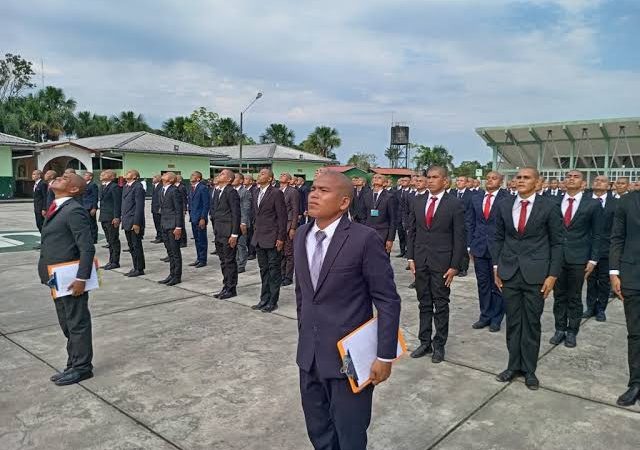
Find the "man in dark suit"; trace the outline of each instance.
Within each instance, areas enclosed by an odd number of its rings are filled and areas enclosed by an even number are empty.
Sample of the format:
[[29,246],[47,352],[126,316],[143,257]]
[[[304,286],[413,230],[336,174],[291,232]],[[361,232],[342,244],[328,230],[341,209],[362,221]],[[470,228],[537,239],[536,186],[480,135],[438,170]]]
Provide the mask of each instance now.
[[259,189],[256,185],[252,176],[250,175],[244,175],[243,185],[246,190],[250,193],[251,197],[251,222],[247,224],[247,241],[248,255],[247,259],[252,260],[256,259],[256,250],[253,244],[253,237],[255,216],[255,212],[254,208],[255,204],[255,198]]
[[503,181],[503,175],[495,171],[491,171],[486,176],[485,193],[475,195],[466,209],[465,218],[468,250],[473,257],[479,298],[480,314],[479,318],[473,325],[473,329],[481,329],[488,326],[491,332],[499,332],[504,314],[504,305],[502,295],[495,283],[493,272],[493,263],[491,258],[490,249],[493,244],[495,233],[496,219],[499,204],[510,197],[507,191],[500,188]]
[[161,243],[163,234],[160,222],[161,219],[159,209],[159,194],[162,187],[161,176],[157,174],[152,176],[152,180],[151,211],[154,224],[154,227],[156,231],[155,239],[150,243]]
[[298,191],[290,185],[292,178],[289,173],[282,173],[280,176],[280,189],[283,193],[285,201],[285,205],[287,210],[287,235],[285,240],[281,271],[283,277],[282,282],[282,286],[288,286],[293,284],[294,260],[294,255],[293,240],[298,225],[299,205],[300,201]]
[[234,172],[229,169],[223,169],[218,176],[218,184],[214,191],[210,212],[214,226],[216,252],[220,260],[220,264],[223,277],[223,287],[214,297],[221,299],[233,298],[237,295],[236,289],[238,277],[238,270],[236,258],[237,243],[240,232],[240,201],[238,193],[231,184],[235,177]]
[[122,190],[115,181],[115,173],[111,170],[103,170],[100,175],[100,179],[102,186],[100,193],[100,206],[99,219],[108,244],[109,252],[109,262],[101,268],[108,270],[121,267],[119,266],[121,247],[119,235],[121,212]]
[[504,298],[507,327],[507,346],[509,353],[509,360],[507,369],[499,374],[496,379],[501,382],[511,381],[520,373],[524,373],[526,386],[535,391],[540,385],[535,373],[537,365],[540,342],[541,324],[540,320],[544,307],[544,301],[553,288],[562,266],[562,243],[564,239],[564,232],[560,210],[555,202],[542,196],[536,194],[536,186],[540,176],[536,168],[521,168],[516,177],[518,196],[504,201],[498,206],[495,238],[491,251],[496,286],[501,289]]
[[184,218],[184,196],[176,186],[176,175],[172,172],[166,172],[161,176],[161,181],[163,186],[159,194],[159,207],[163,234],[162,238],[168,255],[170,267],[170,274],[164,279],[157,282],[171,286],[181,283],[182,270],[181,239],[185,223]]
[[353,193],[353,198],[349,209],[352,221],[359,223],[365,223],[367,214],[364,199],[368,196],[372,195],[371,190],[366,184],[366,180],[358,176],[352,177]]
[[390,253],[395,239],[396,229],[396,220],[395,215],[394,200],[391,193],[384,189],[385,179],[385,175],[375,174],[372,179],[372,183],[373,189],[365,194],[361,193],[363,209],[365,215],[364,224],[376,230],[376,231],[384,242],[387,253]]
[[[296,298],[299,339],[296,359],[300,370],[300,390],[308,435],[313,446],[318,449],[365,449],[367,445],[367,430],[371,417],[373,386],[385,381],[391,374],[392,360],[396,357],[400,309],[400,301],[393,278],[393,272],[379,236],[373,229],[350,221],[346,215],[352,195],[352,188],[349,179],[341,173],[329,172],[316,177],[309,198],[309,213],[316,220],[301,227],[295,237],[295,254]],[[352,393],[345,375],[340,371],[342,364],[335,343],[373,317],[373,304],[377,309],[378,329],[377,358],[371,368],[370,376],[373,383],[357,394]]]
[[605,311],[607,306],[610,293],[609,264],[610,237],[613,226],[614,215],[618,200],[608,192],[609,180],[607,176],[603,175],[597,175],[593,181],[591,195],[594,200],[598,201],[602,209],[602,223],[600,241],[600,247],[598,253],[599,258],[593,271],[588,278],[587,283],[587,306],[582,318],[588,318],[595,316],[597,321],[602,322],[606,321]]
[[191,226],[196,248],[196,261],[188,265],[199,269],[207,265],[208,242],[207,237],[207,231],[208,215],[210,208],[210,199],[208,187],[202,181],[202,173],[198,171],[194,171],[190,177],[191,188],[189,193],[188,202],[188,209]]
[[87,185],[82,198],[82,203],[84,207],[89,213],[91,228],[91,232],[95,245],[97,242],[98,233],[97,220],[97,215],[99,191],[98,185],[93,182],[93,172],[86,171],[83,176]]
[[125,276],[132,277],[136,277],[144,274],[145,262],[142,240],[144,236],[145,222],[144,205],[145,207],[145,191],[139,180],[139,172],[136,170],[129,170],[125,176],[126,183],[123,188],[121,207],[121,224],[125,234],[132,259],[133,267]]
[[[183,181],[183,177],[180,175],[176,175],[176,179],[175,183],[174,183],[178,190],[183,196],[183,216],[187,215],[188,203],[188,197],[189,195],[188,190]],[[180,246],[184,248],[187,247],[187,230],[183,228],[180,241]]]
[[240,234],[238,238],[236,260],[238,268],[238,274],[245,272],[248,258],[248,247],[247,243],[249,226],[250,226],[252,219],[252,205],[253,201],[252,194],[243,186],[244,176],[240,173],[236,173],[232,185],[237,192],[240,200]]
[[559,182],[557,178],[551,178],[548,189],[544,191],[543,195],[550,197],[557,201],[559,203],[561,202],[564,195],[559,186]]
[[[449,194],[453,195],[461,201],[465,210],[469,207],[471,200],[475,195],[475,191],[470,188],[473,184],[473,179],[465,176],[458,176],[455,182],[456,188],[451,190]],[[469,253],[464,254],[458,275],[459,276],[463,277],[467,275],[470,262]]]
[[640,398],[640,191],[634,191],[626,194],[621,197],[615,212],[609,257],[611,287],[614,292],[623,302],[627,326],[629,378],[628,390],[618,398],[617,404],[621,406],[633,406]]
[[397,188],[394,192],[396,200],[397,209],[395,217],[396,217],[396,229],[399,241],[400,252],[396,257],[405,257],[406,253],[406,233],[405,224],[403,220],[407,213],[407,200],[406,198],[409,194],[409,186],[410,178],[406,177],[403,177],[398,180]]
[[264,168],[260,171],[257,181],[260,189],[254,194],[254,233],[252,237],[252,242],[256,249],[262,284],[260,302],[251,308],[269,313],[276,310],[282,281],[281,274],[281,264],[282,252],[287,232],[287,212],[283,193],[278,189],[272,186],[273,176],[271,169]]
[[67,340],[67,349],[68,357],[65,370],[52,376],[51,381],[60,386],[73,384],[92,377],[93,361],[91,317],[88,306],[89,293],[85,291],[85,284],[91,275],[95,252],[88,213],[79,202],[72,199],[82,197],[87,182],[77,174],[66,174],[50,182],[50,190],[55,193],[55,198],[47,211],[42,231],[42,240],[38,271],[41,282],[47,286],[49,279],[48,266],[73,261],[79,261],[76,279],[70,286],[71,295],[56,298],[54,302],[60,326]]
[[44,203],[45,210],[44,212],[45,214],[55,197],[55,193],[48,188],[53,180],[57,178],[57,174],[55,170],[47,170],[44,175],[44,181],[47,185],[47,190],[45,204]]
[[562,268],[554,288],[554,305],[553,310],[555,321],[555,333],[549,342],[555,346],[565,341],[565,346],[571,348],[575,347],[582,316],[582,289],[584,281],[592,272],[597,264],[599,258],[602,212],[602,208],[599,202],[583,194],[583,185],[584,177],[580,171],[572,170],[567,173],[565,179],[566,193],[561,202],[561,210],[565,230],[562,251]]
[[307,221],[308,211],[308,200],[309,188],[306,186],[304,177],[293,177],[296,181],[296,187],[298,191],[299,195],[300,202],[299,211],[299,219],[298,224],[301,225],[305,224]]
[[38,231],[41,231],[44,220],[44,215],[46,214],[46,210],[45,206],[48,187],[46,183],[42,179],[42,171],[38,170],[34,170],[32,173],[32,180],[34,181],[33,194],[33,203],[35,220]]
[[[444,360],[446,343],[448,335],[449,319],[450,286],[459,269],[466,247],[464,216],[464,208],[461,201],[445,192],[447,171],[445,167],[433,166],[426,173],[428,195],[416,197],[413,203],[413,213],[409,216],[407,253],[410,269],[415,277],[415,286],[419,303],[420,317],[420,326],[419,333],[420,345],[410,356],[414,358],[422,357],[433,351],[432,362],[439,363]],[[435,326],[435,336],[432,337],[432,321]]]

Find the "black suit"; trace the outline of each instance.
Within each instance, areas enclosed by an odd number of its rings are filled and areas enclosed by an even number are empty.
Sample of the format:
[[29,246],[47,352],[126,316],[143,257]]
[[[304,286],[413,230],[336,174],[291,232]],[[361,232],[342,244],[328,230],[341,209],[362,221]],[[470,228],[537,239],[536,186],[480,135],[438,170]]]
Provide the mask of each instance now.
[[115,219],[121,219],[122,190],[117,183],[113,181],[102,187],[100,194],[100,204],[99,219],[109,247],[109,255],[110,253],[109,263],[115,264],[119,265],[120,259],[121,246],[119,236],[119,226],[114,226],[111,222]]
[[[183,217],[185,216],[188,208],[188,203],[189,191],[183,183],[176,184],[176,186],[183,199]],[[186,228],[183,229],[181,236],[180,243],[181,247],[186,247],[188,238]]]
[[255,184],[250,186],[248,190],[251,197],[251,220],[249,224],[247,224],[248,229],[247,232],[247,236],[248,258],[256,258],[256,249],[252,242],[254,228],[255,216],[255,203],[254,199],[257,194],[257,192],[259,189]]
[[[95,249],[91,234],[89,214],[78,201],[71,199],[58,207],[54,214],[45,219],[43,226],[41,238],[41,250],[38,268],[40,279],[43,284],[47,284],[49,277],[47,269],[49,265],[79,260],[77,278],[85,280],[90,278],[95,254]],[[79,372],[88,372],[92,370],[92,333],[91,318],[88,306],[88,291],[77,297],[71,295],[57,298],[54,302],[60,326],[67,340],[67,349],[68,357],[66,365],[67,369],[72,368]]]
[[[473,198],[477,196],[479,191],[475,191],[470,189],[466,189],[462,192],[457,190],[458,189],[454,189],[449,193],[462,201],[465,211],[471,207],[471,203]],[[462,260],[460,268],[461,271],[466,272],[468,271],[470,263],[470,258],[468,253],[465,253]]]
[[[145,268],[145,261],[142,240],[144,236],[145,220],[144,214],[145,200],[145,191],[141,183],[137,180],[130,185],[126,184],[123,188],[121,208],[121,224],[127,240],[132,259],[133,269],[137,271],[143,271]],[[140,225],[140,231],[137,235],[133,230],[133,225]]]
[[240,206],[240,198],[238,193],[230,184],[221,189],[216,189],[214,192],[210,215],[214,223],[215,245],[217,254],[220,260],[221,269],[223,276],[223,290],[232,291],[236,289],[238,277],[238,268],[236,259],[237,253],[237,246],[231,247],[228,242],[231,235],[240,236],[240,221],[241,217]]
[[42,228],[44,221],[44,216],[42,215],[42,211],[46,211],[49,205],[45,206],[48,188],[47,184],[40,178],[37,185],[34,186],[33,196],[33,200],[34,212],[37,229],[42,232]]
[[[429,345],[433,343],[434,349],[443,350],[448,337],[450,288],[445,285],[444,273],[451,268],[458,270],[466,250],[466,246],[464,210],[462,202],[444,191],[436,209],[430,228],[426,222],[426,214],[431,195],[420,195],[414,199],[412,213],[408,218],[408,229],[407,258],[414,261],[416,269],[415,278],[415,285],[419,302],[420,320],[419,338],[422,344]],[[432,339],[432,321],[437,331]]]
[[598,261],[599,257],[602,213],[602,209],[599,202],[583,193],[581,200],[575,212],[571,221],[564,234],[562,253],[562,268],[554,288],[554,304],[553,309],[556,331],[563,331],[574,334],[578,333],[582,316],[582,290],[584,279],[584,271],[588,261]]
[[352,220],[357,223],[365,223],[367,214],[366,211],[366,206],[364,202],[364,198],[371,195],[371,189],[367,186],[363,186],[359,192],[355,187],[353,190],[353,199],[350,205],[350,212]]
[[159,201],[159,194],[162,187],[162,182],[159,182],[153,186],[151,198],[151,209],[154,225],[156,232],[155,240],[162,240],[163,234],[160,222]]
[[640,191],[634,191],[621,196],[615,213],[611,238],[611,244],[609,256],[610,271],[619,271],[628,335],[628,360],[630,376],[629,385],[640,384]]
[[182,270],[181,241],[175,239],[174,232],[175,228],[181,228],[183,233],[185,228],[184,211],[184,199],[182,194],[175,185],[170,185],[165,189],[164,185],[159,194],[160,223],[163,235],[163,241],[169,258],[170,268],[170,277],[175,280],[181,280]]
[[365,219],[364,224],[376,230],[383,242],[395,240],[396,228],[396,216],[395,199],[389,191],[382,189],[378,194],[371,190],[365,193],[361,192],[363,206],[365,214]]
[[90,219],[91,229],[91,233],[94,240],[94,244],[97,243],[98,232],[97,221],[97,214],[99,191],[98,185],[92,181],[87,183],[83,196],[82,202],[85,209],[89,212],[92,210],[95,210],[94,215],[89,215]]
[[536,373],[540,342],[541,326],[540,320],[544,307],[544,299],[540,291],[545,279],[549,276],[559,277],[562,264],[562,244],[565,232],[558,206],[554,201],[536,194],[533,205],[528,205],[530,214],[522,235],[516,230],[513,219],[513,209],[515,202],[522,200],[518,195],[500,202],[496,223],[495,239],[491,248],[492,261],[498,266],[498,275],[503,282],[502,293],[505,301],[507,345],[509,353],[508,370]]
[[287,209],[287,234],[284,247],[281,268],[283,278],[283,282],[292,283],[294,274],[294,256],[293,239],[289,239],[289,231],[297,229],[298,224],[299,204],[300,204],[299,193],[294,187],[287,187],[283,192],[285,200],[285,204]]
[[610,292],[609,262],[610,240],[611,232],[613,227],[614,215],[619,200],[607,193],[602,214],[602,224],[600,240],[600,248],[598,252],[599,259],[597,265],[587,280],[587,312],[591,315],[598,313],[603,313],[606,309]]

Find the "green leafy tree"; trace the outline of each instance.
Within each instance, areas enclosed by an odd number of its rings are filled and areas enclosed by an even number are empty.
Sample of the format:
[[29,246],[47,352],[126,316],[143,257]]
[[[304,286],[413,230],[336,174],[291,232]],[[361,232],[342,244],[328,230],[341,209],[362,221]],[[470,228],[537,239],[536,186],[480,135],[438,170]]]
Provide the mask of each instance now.
[[437,145],[432,148],[424,145],[411,144],[411,148],[417,150],[413,159],[417,170],[425,169],[431,166],[436,165],[446,167],[450,169],[452,168],[452,164],[453,158],[445,147]]
[[241,138],[240,127],[232,118],[221,118],[218,124],[214,138],[214,146],[230,146],[239,144]]
[[32,63],[24,59],[19,55],[14,55],[8,52],[3,59],[0,60],[0,102],[10,98],[18,97],[25,89],[32,89],[35,85],[30,80],[35,73],[32,68]]
[[275,143],[283,146],[294,147],[295,135],[294,131],[289,129],[286,125],[282,124],[271,124],[260,137],[260,143]]
[[477,169],[482,169],[483,167],[481,163],[476,160],[472,161],[465,160],[461,162],[458,166],[453,169],[453,176],[459,176],[475,177],[475,173]]
[[396,147],[388,147],[385,151],[385,155],[389,160],[391,168],[397,168],[398,166],[399,160],[402,152],[400,148]]
[[94,136],[98,136],[118,133],[115,122],[112,118],[110,118],[105,115],[99,115],[93,114],[89,111],[81,111],[76,116],[74,131],[77,137],[81,138]]
[[352,155],[347,162],[348,165],[352,165],[365,171],[369,171],[369,169],[376,166],[376,157],[374,154],[358,152]]
[[301,143],[301,146],[305,151],[335,160],[336,156],[333,150],[341,145],[341,140],[339,136],[338,131],[334,128],[323,126],[319,126],[311,133],[309,135],[306,140]]
[[162,125],[161,134],[168,137],[178,140],[186,142],[195,143],[191,142],[188,130],[188,125],[192,122],[190,117],[179,116],[166,120]]
[[150,131],[151,129],[141,114],[136,114],[132,111],[123,111],[117,116],[112,116],[112,122],[117,133],[123,133],[141,131]]

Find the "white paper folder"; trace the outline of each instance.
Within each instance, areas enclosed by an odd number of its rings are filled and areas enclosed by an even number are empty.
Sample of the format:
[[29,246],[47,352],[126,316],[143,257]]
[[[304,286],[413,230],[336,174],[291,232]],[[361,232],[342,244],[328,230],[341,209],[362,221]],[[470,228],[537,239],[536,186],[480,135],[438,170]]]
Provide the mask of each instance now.
[[[338,348],[343,364],[347,361],[347,365],[352,364],[350,372],[355,372],[355,377],[350,373],[347,374],[353,392],[357,393],[371,383],[370,374],[371,366],[377,358],[378,340],[378,318],[374,317],[359,327],[337,343]],[[398,339],[396,359],[401,356],[406,352],[406,343],[400,330],[398,330]]]
[[[79,266],[79,261],[77,260],[48,266],[48,271],[50,279],[50,285],[53,299],[71,295],[69,287],[76,279]],[[100,279],[98,271],[99,264],[97,258],[94,258],[94,264],[93,264],[90,278],[85,281],[85,292],[99,288],[100,284]]]

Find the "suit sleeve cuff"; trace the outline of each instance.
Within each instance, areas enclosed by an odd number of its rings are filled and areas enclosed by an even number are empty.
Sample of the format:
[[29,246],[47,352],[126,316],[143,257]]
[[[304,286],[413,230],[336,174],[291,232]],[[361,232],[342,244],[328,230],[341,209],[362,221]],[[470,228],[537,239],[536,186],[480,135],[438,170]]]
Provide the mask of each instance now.
[[393,362],[393,359],[389,359],[377,357],[378,360],[384,362]]
[[620,271],[618,270],[610,270],[609,273],[609,275],[614,275],[618,276],[620,275]]
[[597,266],[597,261],[591,260],[589,260],[589,263],[595,266]]
[[79,278],[76,277],[75,280],[76,281],[86,282],[88,280]]
[[231,237],[236,238],[238,238],[238,235],[236,234],[231,234]]
[[495,270],[499,269],[498,268],[498,265],[494,265],[493,268]]

